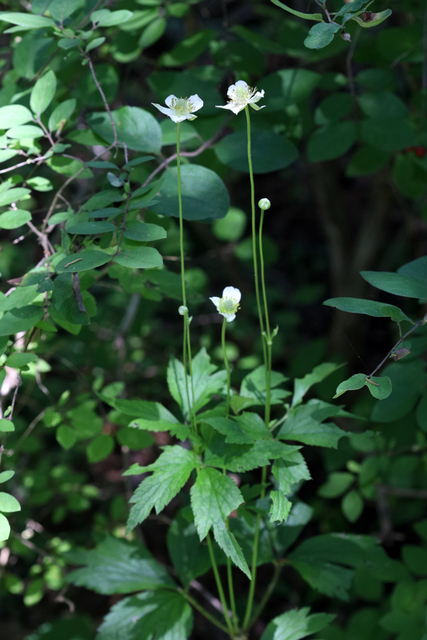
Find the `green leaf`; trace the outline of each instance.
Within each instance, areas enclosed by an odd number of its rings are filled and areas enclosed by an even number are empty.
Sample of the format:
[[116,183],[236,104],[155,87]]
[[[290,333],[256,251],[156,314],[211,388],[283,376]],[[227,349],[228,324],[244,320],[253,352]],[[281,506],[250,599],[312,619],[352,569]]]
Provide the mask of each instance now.
[[321,23],[313,26],[310,30],[304,41],[305,46],[310,49],[320,49],[325,47],[333,41],[335,33],[340,30],[340,26],[338,24],[321,22]]
[[8,105],[0,107],[0,129],[8,129],[15,126],[23,125],[33,120],[32,112],[26,107],[18,104],[15,105]]
[[292,506],[292,502],[288,499],[282,491],[271,491],[270,496],[272,500],[271,508],[269,513],[271,522],[279,522],[280,524],[284,521],[286,521],[289,515]]
[[393,422],[408,414],[412,410],[419,398],[421,393],[425,390],[427,383],[427,377],[425,369],[425,364],[420,360],[403,361],[390,364],[383,372],[391,381],[394,392],[380,403],[376,403],[371,415],[371,419],[375,422]]
[[4,492],[0,492],[0,512],[9,513],[13,512],[17,512],[21,510],[21,507],[17,499],[13,496]]
[[355,477],[353,474],[346,472],[332,472],[325,483],[321,485],[317,492],[320,497],[325,498],[335,498],[340,496],[355,482]]
[[[156,119],[147,111],[138,107],[132,107],[126,106],[112,112],[112,115],[116,126],[118,141],[133,150],[157,154],[161,151],[161,129]],[[109,115],[104,112],[87,115],[87,120],[90,128],[104,139],[110,143],[114,141],[114,136]]]
[[295,378],[294,391],[292,402],[292,406],[295,406],[300,403],[307,392],[313,385],[322,381],[342,366],[341,364],[331,363],[323,363],[320,365],[316,366],[310,374],[306,374],[303,379]]
[[229,514],[243,502],[243,497],[233,480],[229,477],[220,473],[217,469],[205,467],[201,469],[196,481],[191,490],[191,503],[197,530],[200,540],[204,539],[212,527],[214,538],[224,552],[250,579],[251,575],[241,549],[233,535],[226,527],[225,521]]
[[73,273],[90,270],[105,264],[111,260],[112,256],[104,252],[93,250],[83,250],[81,252],[67,256],[61,260],[59,262],[55,267],[55,270],[60,273],[62,272]]
[[204,539],[211,528],[216,526],[219,523],[224,523],[226,519],[239,505],[243,503],[243,497],[236,484],[230,477],[221,473],[216,469],[208,467],[204,467],[200,471],[194,484],[191,489],[191,504],[194,515],[195,523],[200,540]]
[[28,305],[19,309],[15,309],[12,311],[6,312],[0,320],[0,336],[8,336],[17,333],[27,331],[36,325],[43,317],[44,313],[44,309],[38,306]]
[[133,11],[125,10],[110,11],[106,9],[102,9],[91,14],[91,20],[94,25],[98,27],[104,27],[115,26],[123,23],[130,19],[133,15]]
[[316,446],[323,446],[336,448],[339,439],[347,435],[347,434],[332,423],[323,423],[324,419],[335,416],[336,407],[315,399],[312,399],[306,404],[291,408],[285,421],[277,434],[278,438],[286,440],[294,440]]
[[158,591],[144,592],[124,599],[112,607],[99,628],[96,640],[150,640],[154,638],[158,640],[186,640],[191,636],[192,622],[192,611],[190,606],[186,601],[183,595],[170,591]]
[[127,227],[124,233],[124,237],[136,241],[150,242],[161,239],[166,238],[167,235],[166,231],[162,226],[148,223],[145,223],[138,220],[133,220]]
[[[202,348],[195,357],[192,362],[193,384],[191,387],[191,378],[187,375],[188,388],[191,402],[192,391],[194,395],[191,403],[194,411],[199,411],[214,395],[222,390],[225,382],[226,375],[225,371],[217,371],[217,367],[211,363],[210,357],[207,353],[205,348]],[[169,391],[174,399],[180,407],[185,419],[189,417],[189,411],[187,393],[187,387],[185,383],[185,372],[182,363],[176,359],[172,357],[169,363],[167,373],[167,380]]]
[[0,473],[0,483],[3,483],[7,481],[13,477],[15,473],[13,470],[7,470],[9,471],[4,471]]
[[13,127],[6,132],[7,137],[13,138],[19,140],[34,139],[42,137],[45,135],[43,131],[40,127],[32,125],[23,125],[19,126]]
[[100,46],[105,42],[106,38],[104,37],[99,37],[90,41],[85,50],[87,53]]
[[14,229],[18,228],[22,226],[31,220],[32,216],[30,212],[25,210],[17,209],[13,209],[0,214],[0,228],[7,229]]
[[0,541],[4,541],[8,539],[10,534],[10,527],[9,523],[7,519],[4,515],[0,513]]
[[0,422],[0,433],[14,432],[15,428],[13,422],[7,419],[1,417]]
[[372,91],[363,93],[358,99],[361,108],[365,115],[372,118],[406,118],[409,114],[408,109],[404,102],[394,94],[388,91]]
[[[74,12],[82,6],[80,0],[52,0],[48,6],[49,12],[53,19],[61,23]],[[34,2],[31,4],[34,5]],[[32,5],[33,12],[34,10]]]
[[50,18],[45,17],[31,14],[27,13],[11,12],[0,12],[0,21],[2,20],[9,23],[20,26],[26,29],[36,29],[46,27],[52,27],[55,25],[54,21]]
[[[265,405],[266,399],[266,385],[265,368],[263,364],[249,373],[242,381],[240,392],[240,396],[250,400],[244,404],[245,407],[261,405]],[[270,379],[271,393],[271,404],[281,404],[284,398],[290,395],[289,391],[275,388],[289,379],[279,373],[272,370]]]
[[[138,40],[138,44],[141,49],[144,49],[149,47],[160,39],[163,35],[166,29],[167,25],[167,20],[163,17],[158,17],[148,24],[142,33]],[[169,9],[172,9],[172,5]]]
[[207,546],[200,543],[194,522],[192,513],[188,506],[179,511],[169,528],[167,534],[167,544],[170,557],[177,574],[186,588],[192,580],[205,574],[211,567],[209,552]]
[[410,570],[417,576],[427,576],[427,548],[413,545],[404,545],[402,551],[403,560]]
[[280,491],[285,495],[290,493],[292,489],[292,485],[299,482],[312,479],[305,461],[301,453],[298,451],[299,447],[289,447],[289,450],[281,457],[275,460],[272,469],[273,476],[277,479]]
[[113,257],[114,262],[123,266],[134,269],[136,268],[147,269],[157,268],[163,266],[163,260],[161,254],[155,249],[151,247],[136,247],[138,248],[128,249]]
[[352,390],[357,390],[362,388],[366,383],[366,374],[361,373],[355,374],[348,379],[339,384],[336,390],[335,394],[334,399],[340,396],[347,391]]
[[38,116],[45,111],[52,101],[55,95],[57,83],[55,73],[51,70],[50,70],[38,79],[33,88],[30,97],[30,106],[33,112]]
[[336,597],[344,600],[348,600],[348,593],[354,574],[353,567],[357,567],[363,560],[363,551],[352,540],[339,535],[330,534],[310,538],[302,543],[296,550],[289,555],[287,559],[309,584],[313,588],[331,597]]
[[361,131],[362,139],[368,146],[380,151],[391,152],[402,150],[412,145],[417,145],[417,138],[415,132],[411,127],[407,118],[395,118],[377,117],[363,120],[361,124]]
[[7,359],[5,363],[7,366],[18,369],[26,367],[30,362],[34,362],[38,359],[36,354],[30,353],[25,353],[17,352],[11,354]]
[[60,425],[56,432],[56,439],[63,449],[67,450],[73,447],[77,440],[77,435],[76,431],[72,428],[66,425]]
[[268,625],[260,640],[300,640],[325,629],[335,616],[331,614],[322,613],[309,615],[310,608],[306,607],[301,609],[294,609],[274,618]]
[[86,452],[89,463],[95,463],[106,458],[111,454],[114,449],[114,438],[111,436],[105,434],[101,434],[95,438],[88,444],[86,448]]
[[76,100],[72,98],[64,101],[57,106],[51,114],[49,118],[48,125],[49,131],[53,131],[63,127],[69,119],[74,111],[76,106]]
[[318,13],[303,13],[289,7],[283,3],[278,0],[271,0],[272,3],[290,13],[296,16],[304,19],[313,21],[322,22],[323,18],[322,14]]
[[159,61],[160,65],[169,67],[185,65],[201,55],[208,47],[211,41],[217,38],[218,34],[216,30],[210,29],[201,29],[192,35],[184,39],[176,46],[172,50],[161,55]]
[[88,235],[92,235],[106,233],[117,230],[116,226],[106,221],[86,221],[68,225],[66,227],[67,232],[71,234]]
[[375,27],[380,24],[388,18],[392,13],[392,9],[387,9],[380,12],[374,14],[374,19],[367,21],[362,20],[360,16],[352,18],[362,27],[367,28]]
[[362,513],[363,512],[364,504],[363,499],[358,491],[352,490],[346,494],[341,502],[341,508],[344,515],[349,522],[356,522]]
[[235,445],[227,444],[222,436],[214,432],[214,435],[208,438],[207,448],[205,456],[205,462],[210,465],[224,468],[233,472],[240,473],[269,465],[271,460],[281,458],[285,458],[289,453],[298,449],[300,447],[288,445],[274,440],[260,440],[256,442],[251,446],[245,445]]
[[204,421],[220,433],[226,436],[225,442],[235,444],[250,444],[263,438],[271,439],[272,435],[262,419],[257,414],[247,412],[235,418],[229,419],[221,417],[204,418]]
[[365,383],[372,396],[380,400],[384,400],[391,394],[392,390],[392,383],[389,377],[385,376],[380,377],[367,377]]
[[11,188],[5,190],[0,193],[0,207],[2,207],[23,199],[29,194],[31,193],[29,189],[23,188]]
[[316,130],[309,138],[307,149],[308,158],[310,162],[319,162],[331,160],[340,157],[346,153],[356,141],[357,135],[357,130],[354,122],[346,121],[327,125]]
[[372,300],[368,300],[356,298],[344,297],[342,298],[334,298],[324,301],[323,304],[350,313],[356,313],[363,314],[374,317],[390,317],[393,321],[398,322],[408,321],[412,323],[412,320],[398,307]]
[[224,522],[216,522],[213,526],[214,539],[227,557],[229,557],[236,566],[251,580],[251,573],[241,548],[234,536],[227,528]]
[[131,422],[130,427],[156,432],[157,431],[168,431],[179,439],[184,440],[188,437],[189,426],[179,423],[175,416],[159,403],[140,400],[138,399],[132,400],[116,399],[114,400],[106,398],[101,394],[101,397],[119,411],[136,419]]
[[146,589],[154,589],[164,586],[173,586],[174,582],[169,576],[166,570],[157,562],[146,548],[138,543],[109,536],[94,549],[90,550],[73,551],[66,554],[66,558],[70,563],[85,566],[69,573],[66,578],[66,582],[89,589],[104,595],[119,594],[124,594]]
[[[170,446],[165,448],[155,463],[141,470],[146,471],[153,471],[153,474],[142,481],[134,493],[130,501],[134,504],[130,512],[127,524],[127,532],[131,531],[135,526],[147,518],[154,506],[157,514],[175,497],[187,481],[191,472],[198,464],[194,454],[179,446]],[[129,471],[124,474],[129,476]]]
[[[287,167],[298,159],[299,154],[295,145],[285,137],[270,130],[251,128],[252,165],[254,173],[259,174],[270,173]],[[215,147],[215,152],[219,160],[227,166],[248,173],[249,169],[247,151],[247,131],[238,131],[223,138]]]
[[373,286],[383,291],[404,297],[427,299],[427,283],[415,278],[401,273],[387,272],[362,271],[361,274],[364,279]]
[[[228,212],[230,205],[228,192],[223,182],[215,172],[203,166],[187,164],[181,167],[181,185],[183,216],[184,220],[213,220],[224,217]],[[150,207],[154,212],[167,216],[178,217],[179,208],[178,201],[177,172],[175,168],[166,171],[165,179],[156,203]]]

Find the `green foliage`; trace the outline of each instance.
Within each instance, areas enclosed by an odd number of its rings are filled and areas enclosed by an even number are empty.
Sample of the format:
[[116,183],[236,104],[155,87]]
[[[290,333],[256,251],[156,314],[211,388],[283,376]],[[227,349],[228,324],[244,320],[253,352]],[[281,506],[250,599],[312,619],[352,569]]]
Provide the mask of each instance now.
[[[0,95],[0,227],[2,231],[0,311],[0,466],[1,615],[6,635],[34,640],[141,640],[211,637],[213,626],[232,639],[299,640],[310,636],[333,640],[424,640],[427,561],[425,450],[427,426],[425,309],[427,266],[423,241],[427,166],[423,78],[425,31],[424,6],[405,0],[392,11],[372,0],[318,1],[304,13],[278,0],[228,3],[148,0],[34,0],[30,3],[3,2],[0,20],[4,43]],[[221,338],[210,296],[235,283],[242,289],[241,309],[231,323],[225,314]],[[204,102],[200,112],[179,124],[152,106],[197,94]],[[246,80],[254,111],[237,114],[223,111],[227,86]],[[337,333],[341,332],[361,360],[344,365]],[[319,302],[325,297],[337,323],[329,328]],[[88,612],[88,618],[58,610],[58,601]],[[271,210],[261,213],[254,207],[259,197],[271,197]],[[335,403],[348,390],[349,411]],[[22,615],[21,607],[33,607],[34,615]],[[390,319],[397,336],[386,334]]]

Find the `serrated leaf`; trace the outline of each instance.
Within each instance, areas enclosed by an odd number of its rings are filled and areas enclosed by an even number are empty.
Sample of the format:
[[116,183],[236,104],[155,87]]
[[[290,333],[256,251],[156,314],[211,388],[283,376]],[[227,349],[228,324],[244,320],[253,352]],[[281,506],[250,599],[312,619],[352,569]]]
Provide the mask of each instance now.
[[191,636],[192,622],[192,610],[182,594],[158,590],[139,594],[126,598],[114,605],[106,616],[97,633],[96,640],[150,640],[154,639],[159,640],[186,640]]
[[[245,408],[251,406],[265,405],[266,399],[266,384],[265,367],[262,365],[256,368],[243,379],[240,391],[240,396],[251,400],[244,404]],[[270,380],[271,392],[270,404],[281,404],[284,398],[290,395],[289,391],[278,388],[282,383],[289,379],[278,372],[272,371]]]
[[319,400],[313,399],[306,404],[291,408],[285,421],[277,434],[278,438],[286,440],[295,440],[306,444],[336,448],[340,438],[348,435],[332,423],[323,423],[324,419],[337,415],[329,408],[332,406]]
[[251,573],[248,566],[240,546],[237,542],[233,534],[227,528],[225,523],[219,521],[213,524],[213,531],[215,540],[226,556],[230,558],[235,565],[251,580]]
[[285,495],[282,491],[271,491],[270,495],[272,502],[271,508],[269,513],[271,522],[279,522],[280,524],[288,518],[292,505],[292,503]]
[[289,493],[293,484],[306,480],[310,480],[311,476],[305,461],[301,453],[298,451],[299,447],[292,447],[287,453],[280,458],[275,460],[272,468],[273,476],[277,479],[280,491],[282,491],[285,495]]
[[306,607],[301,609],[294,609],[274,618],[268,625],[260,640],[301,640],[306,637],[324,629],[333,620],[335,616],[331,614],[322,613],[309,615],[310,608]]
[[157,514],[177,495],[188,479],[192,471],[198,464],[194,454],[179,446],[170,446],[165,448],[155,463],[141,470],[146,471],[153,471],[152,475],[142,481],[134,493],[130,501],[134,504],[130,512],[127,524],[127,532],[131,531],[135,526],[147,518],[153,507]]
[[260,440],[251,445],[241,445],[227,444],[224,438],[219,434],[215,433],[213,437],[209,438],[205,458],[205,462],[210,465],[224,468],[230,471],[240,473],[269,465],[271,460],[273,460],[285,457],[292,451],[299,449],[299,447],[284,444],[275,440]]
[[105,595],[130,593],[136,591],[147,589],[155,589],[165,585],[170,586],[175,584],[164,568],[157,562],[146,548],[138,543],[116,538],[109,536],[94,549],[70,552],[66,556],[69,563],[85,566],[70,573],[66,576],[66,581],[86,588]]
[[314,385],[322,381],[332,373],[343,366],[342,364],[330,363],[323,363],[320,365],[316,366],[310,374],[306,374],[302,379],[296,378],[294,385],[294,392],[292,402],[292,406],[295,406],[300,403],[308,390]]
[[214,417],[210,418],[205,418],[204,421],[220,433],[226,436],[225,442],[235,444],[250,444],[256,441],[264,438],[271,439],[272,435],[262,419],[256,414],[247,412],[235,418]]
[[238,508],[243,501],[243,497],[236,484],[231,478],[221,473],[216,469],[207,467],[200,470],[195,483],[191,489],[191,504],[195,519],[195,523],[200,540],[204,539],[211,528],[217,523],[223,523],[232,511]]

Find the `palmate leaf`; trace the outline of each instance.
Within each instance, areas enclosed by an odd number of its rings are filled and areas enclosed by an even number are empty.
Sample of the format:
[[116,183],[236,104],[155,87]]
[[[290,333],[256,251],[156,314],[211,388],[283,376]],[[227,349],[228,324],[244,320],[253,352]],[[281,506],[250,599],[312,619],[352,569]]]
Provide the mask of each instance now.
[[[217,371],[217,367],[211,363],[210,358],[205,348],[202,348],[192,361],[192,370],[193,384],[187,374],[188,392],[190,399],[193,397],[192,405],[195,413],[208,403],[215,394],[220,392],[223,388],[226,380],[226,371]],[[175,358],[171,358],[168,368],[167,375],[167,381],[170,393],[180,407],[185,419],[189,418],[189,410],[187,392],[187,387],[185,383],[185,371],[182,363]]]
[[190,637],[193,622],[191,608],[181,594],[168,591],[156,591],[138,594],[124,599],[113,607],[98,630],[96,640],[153,640],[185,640]]
[[134,493],[130,501],[134,504],[129,515],[126,532],[130,532],[135,526],[147,518],[153,507],[157,514],[175,497],[188,479],[192,470],[199,464],[194,454],[179,446],[170,446],[165,448],[155,463],[146,467],[133,466],[123,475],[134,475],[149,471],[153,471],[152,475],[142,481]]
[[324,423],[323,420],[342,414],[342,409],[324,402],[316,399],[312,399],[306,404],[291,408],[285,421],[277,434],[277,437],[284,440],[295,440],[306,444],[336,448],[340,438],[348,435],[332,423]]
[[309,615],[309,607],[292,610],[274,618],[269,624],[261,637],[261,640],[301,640],[323,629],[334,619],[334,615],[322,613]]
[[94,549],[87,551],[75,551],[67,554],[68,562],[85,565],[84,567],[73,571],[65,578],[67,582],[90,589],[101,594],[119,594],[130,593],[145,589],[156,589],[163,586],[173,586],[174,582],[162,566],[155,560],[147,549],[138,543],[112,537],[108,537]]

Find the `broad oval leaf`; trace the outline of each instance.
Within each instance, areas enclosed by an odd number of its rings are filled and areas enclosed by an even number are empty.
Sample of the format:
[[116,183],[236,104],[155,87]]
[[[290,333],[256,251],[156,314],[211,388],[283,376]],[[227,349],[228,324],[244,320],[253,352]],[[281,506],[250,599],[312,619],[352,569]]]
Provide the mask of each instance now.
[[3,21],[29,29],[36,29],[44,27],[51,27],[55,26],[54,21],[50,18],[45,17],[28,13],[10,12],[0,12],[0,21]]
[[21,507],[17,499],[13,496],[9,494],[4,492],[0,492],[0,512],[8,513],[20,511]]
[[[181,187],[183,211],[183,218],[187,220],[212,220],[224,217],[228,212],[230,205],[228,192],[223,182],[215,172],[202,166],[189,164],[181,167]],[[154,212],[167,216],[179,217],[177,177],[177,172],[175,168],[167,171],[160,193],[156,198],[157,202],[150,207]]]
[[7,519],[4,515],[0,513],[0,541],[3,541],[8,539],[10,534],[10,527],[9,523]]
[[335,33],[341,28],[338,24],[321,22],[321,23],[313,26],[310,30],[304,41],[305,46],[310,49],[320,49],[325,47],[333,41]]
[[56,78],[55,73],[50,69],[46,74],[39,78],[32,89],[30,97],[30,106],[33,112],[38,116],[45,111],[53,99],[56,91]]
[[34,326],[41,320],[44,314],[44,308],[33,305],[29,305],[21,308],[6,312],[0,320],[0,336],[7,336],[31,329]]
[[0,108],[0,129],[8,129],[11,127],[22,125],[27,123],[31,121],[33,117],[32,113],[27,107],[20,105],[7,105]]
[[339,157],[343,155],[349,150],[356,140],[357,134],[356,126],[354,122],[347,121],[338,123],[331,124],[318,129],[309,137],[307,151],[310,162],[317,162],[331,160]]
[[20,227],[30,221],[32,217],[30,212],[25,210],[17,209],[13,209],[0,214],[0,228],[7,229],[15,229]]
[[[130,149],[151,153],[159,153],[161,148],[161,129],[156,119],[147,111],[138,107],[132,107],[126,106],[112,112],[113,118],[116,125],[118,141],[124,144]],[[110,119],[107,113],[104,112],[100,113],[94,113],[87,117],[88,124],[93,131],[112,144],[114,138],[114,134],[112,130]]]
[[161,254],[155,249],[151,247],[136,247],[138,248],[128,249],[120,253],[112,259],[116,262],[116,263],[129,268],[143,268],[148,269],[162,267],[163,261]]
[[104,252],[92,250],[86,250],[77,254],[73,254],[65,257],[56,265],[55,270],[58,272],[67,272],[71,273],[84,271],[96,268],[105,264],[111,260],[112,256]]
[[154,224],[146,223],[136,220],[129,224],[128,228],[124,231],[124,237],[136,241],[153,241],[166,238],[167,234],[165,229],[162,226]]
[[387,272],[362,271],[361,275],[369,284],[383,291],[396,295],[404,297],[423,299],[427,299],[427,283],[401,273]]
[[[254,173],[261,174],[279,170],[285,168],[294,162],[298,157],[298,151],[295,145],[286,138],[269,130],[257,129],[252,129],[251,134],[252,161]],[[238,131],[224,138],[216,145],[215,150],[218,159],[224,164],[232,168],[242,171],[249,172],[248,158],[247,153],[247,136],[246,131]]]

